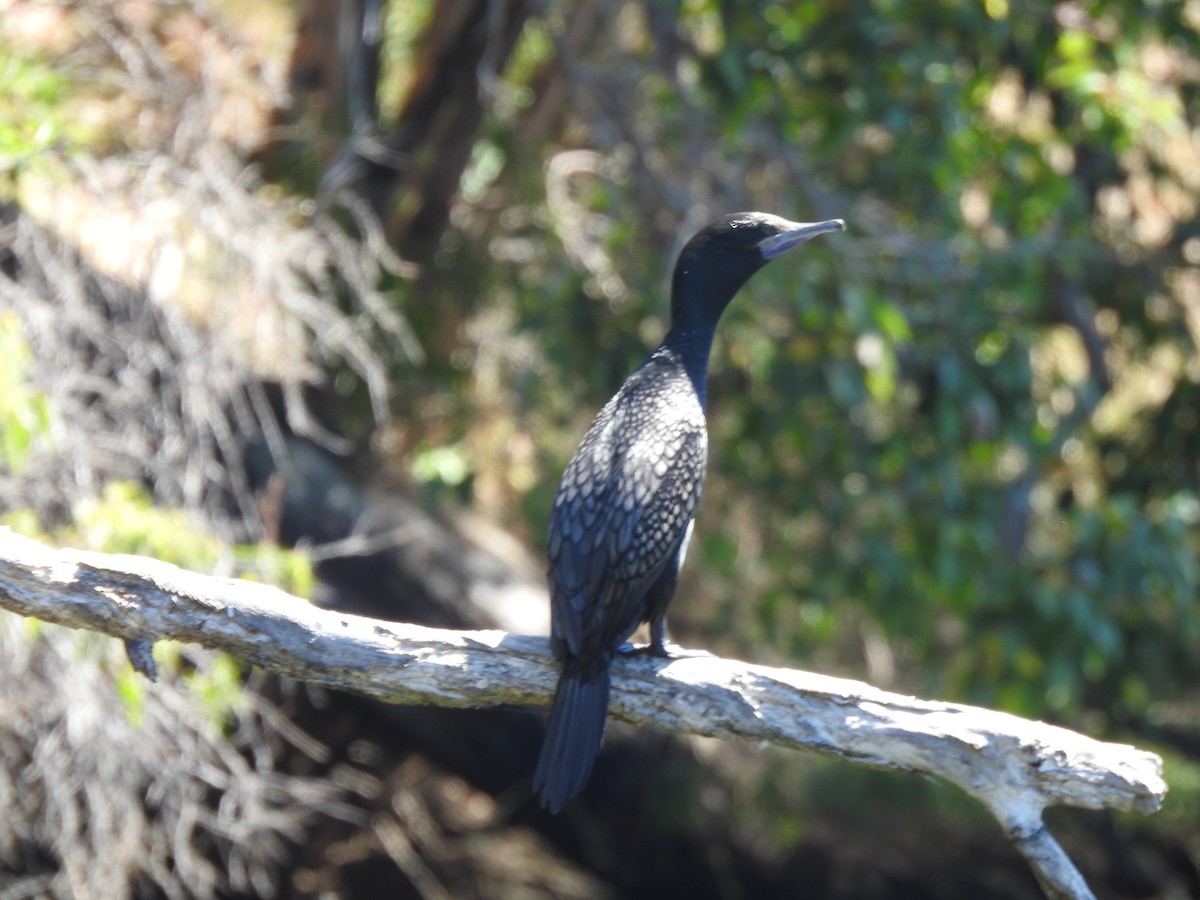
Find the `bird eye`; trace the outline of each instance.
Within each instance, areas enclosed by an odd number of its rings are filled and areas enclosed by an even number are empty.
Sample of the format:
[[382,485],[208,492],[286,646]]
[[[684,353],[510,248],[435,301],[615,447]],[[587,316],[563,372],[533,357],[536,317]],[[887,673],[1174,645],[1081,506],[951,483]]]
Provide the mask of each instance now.
[[757,229],[760,234],[764,236],[768,236],[775,233],[775,229],[769,222],[763,222],[759,224]]

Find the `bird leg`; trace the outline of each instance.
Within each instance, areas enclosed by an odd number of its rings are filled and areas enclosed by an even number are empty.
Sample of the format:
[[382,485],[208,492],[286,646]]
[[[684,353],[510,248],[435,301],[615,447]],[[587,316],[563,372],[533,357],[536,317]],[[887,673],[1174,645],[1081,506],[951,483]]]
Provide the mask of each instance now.
[[642,645],[635,645],[631,643],[622,644],[617,650],[620,655],[628,657],[647,656],[655,658],[671,658],[672,654],[667,649],[667,644],[665,636],[665,614],[655,617],[650,623],[651,634],[649,643]]
[[651,638],[648,647],[648,654],[652,656],[661,657],[669,657],[666,647],[665,612],[652,619],[650,624],[651,634]]

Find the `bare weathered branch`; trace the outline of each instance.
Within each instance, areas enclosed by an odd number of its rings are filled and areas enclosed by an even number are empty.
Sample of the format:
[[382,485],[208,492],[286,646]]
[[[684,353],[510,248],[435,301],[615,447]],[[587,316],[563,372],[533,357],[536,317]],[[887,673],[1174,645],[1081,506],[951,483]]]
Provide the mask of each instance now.
[[[1090,897],[1086,883],[1041,821],[1043,809],[1054,804],[1154,813],[1166,793],[1159,756],[1129,746],[1101,742],[1062,728],[970,706],[922,700],[878,690],[864,683],[692,654],[671,660],[626,657],[613,666],[612,714],[619,719],[685,733],[745,739],[810,750],[873,766],[938,775],[962,788],[992,810],[1052,897]],[[557,671],[547,639],[492,631],[458,632],[391,623],[324,611],[270,586],[197,574],[151,559],[55,549],[0,529],[0,606],[21,614],[132,640],[178,639],[221,649],[273,672],[397,703],[468,707],[548,704]]]

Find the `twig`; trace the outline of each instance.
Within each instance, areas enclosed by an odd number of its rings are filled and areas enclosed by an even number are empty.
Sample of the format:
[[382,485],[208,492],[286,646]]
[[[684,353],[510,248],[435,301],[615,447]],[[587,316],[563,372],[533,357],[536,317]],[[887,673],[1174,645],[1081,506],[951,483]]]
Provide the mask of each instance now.
[[[1150,813],[1160,809],[1166,790],[1160,757],[1129,746],[1100,742],[1069,730],[995,711],[892,694],[858,682],[704,656],[620,659],[613,668],[612,715],[635,724],[649,724],[679,732],[746,739],[811,750],[872,766],[937,775],[961,787],[990,809],[1033,868],[1049,897],[1092,897],[1084,880],[1041,821],[1044,808],[1057,804]],[[494,631],[458,632],[391,623],[320,610],[271,586],[192,573],[152,559],[55,549],[1,529],[0,534],[0,607],[63,625],[94,630],[125,639],[176,639],[218,648],[277,673],[398,703],[463,707],[548,704],[557,670],[546,639]]]

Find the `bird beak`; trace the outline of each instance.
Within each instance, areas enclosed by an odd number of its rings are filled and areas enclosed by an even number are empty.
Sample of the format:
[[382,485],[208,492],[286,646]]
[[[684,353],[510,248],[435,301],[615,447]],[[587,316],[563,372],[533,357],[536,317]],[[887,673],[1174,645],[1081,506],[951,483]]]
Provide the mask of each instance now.
[[834,231],[844,230],[846,226],[841,218],[812,223],[787,222],[783,230],[760,241],[757,246],[764,260],[771,260],[792,248],[818,235]]

